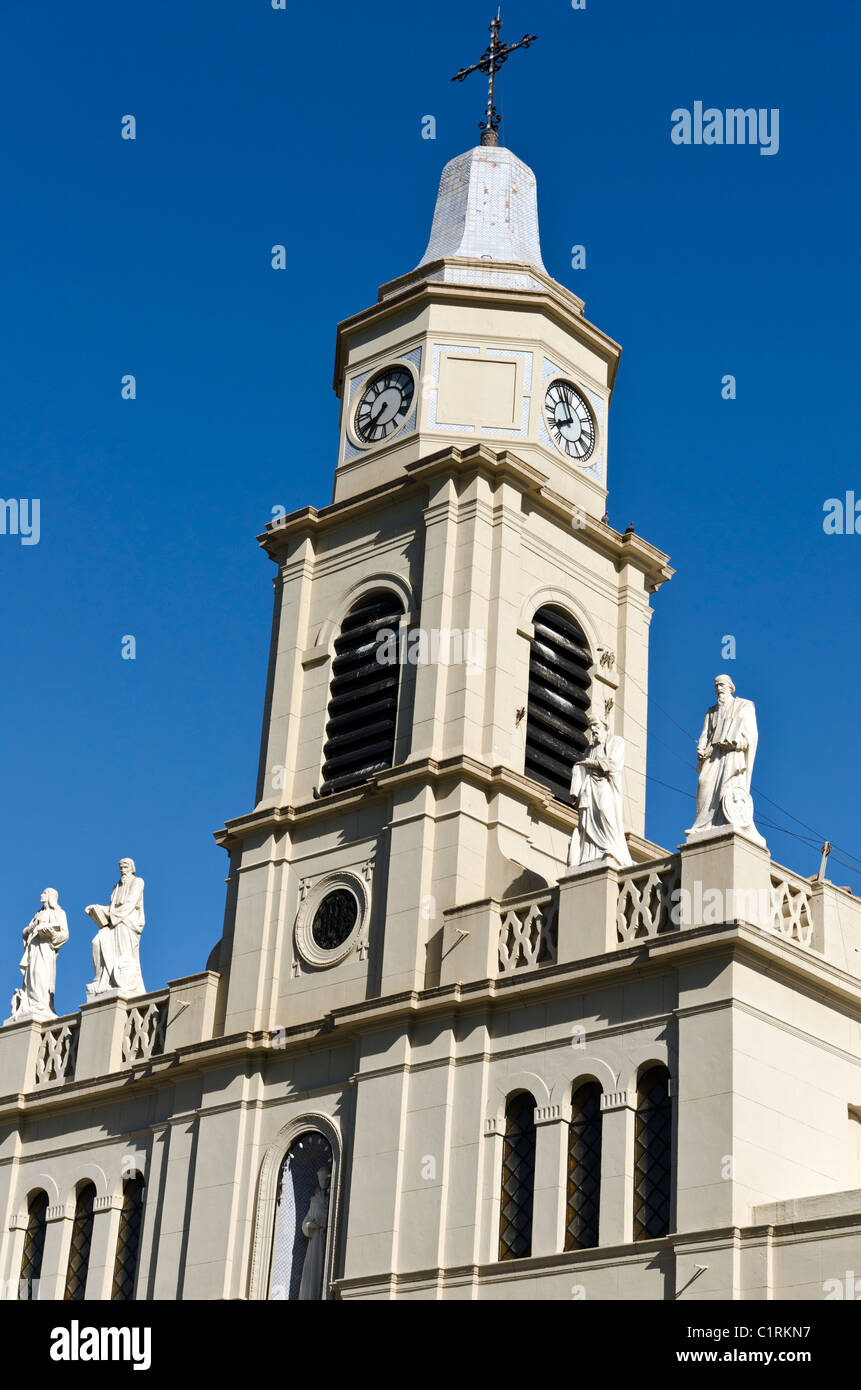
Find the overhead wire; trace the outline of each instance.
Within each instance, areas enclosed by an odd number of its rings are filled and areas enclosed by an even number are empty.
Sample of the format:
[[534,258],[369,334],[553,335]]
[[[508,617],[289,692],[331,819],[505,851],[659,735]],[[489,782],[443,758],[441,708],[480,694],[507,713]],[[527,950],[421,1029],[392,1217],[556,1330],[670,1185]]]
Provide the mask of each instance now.
[[[809,846],[821,848],[825,843],[831,843],[831,852],[829,858],[849,871],[861,877],[861,860],[841,845],[837,845],[763,792],[758,785],[752,785],[751,790],[760,798],[796,824],[809,831],[812,838],[805,837],[769,818],[758,816],[759,823]],[[617,668],[623,677],[636,686],[651,704],[691,741],[695,741],[695,737],[668,711],[617,661]],[[651,733],[628,711],[627,716],[651,739],[658,743],[691,770],[697,770],[697,766],[652,731]],[[695,800],[695,794],[673,786],[646,773],[647,780]]]

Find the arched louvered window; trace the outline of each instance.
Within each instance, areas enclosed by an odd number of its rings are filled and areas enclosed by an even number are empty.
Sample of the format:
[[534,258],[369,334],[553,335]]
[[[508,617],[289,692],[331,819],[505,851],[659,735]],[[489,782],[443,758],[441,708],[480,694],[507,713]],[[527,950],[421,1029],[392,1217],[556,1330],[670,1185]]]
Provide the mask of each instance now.
[[569,1129],[565,1250],[593,1248],[598,1245],[601,1173],[602,1117],[600,1105],[602,1089],[598,1082],[587,1082],[577,1088],[572,1098],[572,1116]]
[[535,1098],[527,1092],[520,1092],[509,1098],[506,1106],[501,1189],[499,1260],[528,1257],[531,1253],[536,1148]]
[[329,794],[356,785],[381,770],[393,766],[400,667],[400,648],[397,640],[384,640],[384,633],[397,634],[404,608],[395,594],[380,589],[361,598],[347,613],[336,641],[329,700],[321,794]]
[[18,1298],[22,1300],[30,1301],[37,1298],[44,1250],[46,1230],[46,1215],[49,1203],[48,1195],[43,1191],[36,1191],[30,1195],[28,1202],[28,1221],[25,1237],[20,1276]]
[[121,1211],[111,1296],[111,1301],[134,1301],[134,1296],[143,1212],[144,1179],[139,1173],[123,1182],[123,1202]]
[[529,682],[525,769],[526,775],[550,788],[557,799],[569,802],[572,765],[585,755],[588,744],[586,734],[590,704],[592,658],[584,635],[568,615],[557,606],[544,606],[533,617],[534,635],[530,647]]
[[77,1195],[75,1214],[73,1223],[70,1252],[65,1285],[64,1299],[76,1301],[85,1299],[86,1286],[93,1230],[94,1208],[96,1190],[93,1182],[86,1182],[80,1188]]
[[332,1147],[324,1135],[314,1129],[299,1135],[290,1146],[282,1164],[279,1176],[269,1295],[269,1300],[288,1301],[322,1301],[327,1295],[327,1259],[331,1244],[329,1238],[329,1220],[332,1197],[333,1161]]
[[672,1172],[672,1113],[669,1072],[664,1066],[651,1066],[641,1074],[638,1083],[635,1135],[634,1210],[634,1240],[662,1237],[669,1233]]

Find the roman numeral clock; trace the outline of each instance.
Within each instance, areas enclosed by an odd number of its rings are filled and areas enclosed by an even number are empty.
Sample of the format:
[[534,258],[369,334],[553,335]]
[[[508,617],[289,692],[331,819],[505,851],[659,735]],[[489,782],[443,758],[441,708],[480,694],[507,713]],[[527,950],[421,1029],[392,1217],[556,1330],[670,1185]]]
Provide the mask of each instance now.
[[363,392],[356,411],[354,428],[359,439],[368,444],[390,438],[406,421],[414,395],[414,382],[411,374],[405,367],[395,366],[384,370],[374,377]]
[[595,421],[591,410],[583,396],[571,382],[566,380],[555,380],[548,387],[545,398],[545,412],[549,431],[556,445],[562,453],[581,462],[588,461],[594,449],[596,438]]

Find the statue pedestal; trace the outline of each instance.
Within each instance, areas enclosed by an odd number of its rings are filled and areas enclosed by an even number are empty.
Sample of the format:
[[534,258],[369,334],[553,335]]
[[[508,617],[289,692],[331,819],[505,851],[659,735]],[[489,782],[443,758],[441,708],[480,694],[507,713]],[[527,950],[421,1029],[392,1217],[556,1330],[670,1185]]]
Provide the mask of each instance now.
[[719,827],[691,840],[680,848],[681,866],[680,927],[685,928],[742,920],[754,926],[767,928],[770,922],[771,902],[770,855],[765,845],[730,827]]
[[75,1074],[75,1080],[89,1079],[112,1073],[120,1069],[122,1064],[122,1041],[127,1018],[126,997],[116,990],[96,996],[82,1006]]
[[743,838],[760,847],[767,849],[767,844],[764,838],[753,824],[743,828],[726,823],[719,825],[714,825],[700,831],[689,830],[685,832],[687,845],[698,844],[716,839],[730,834],[734,834]]
[[140,991],[125,990],[118,987],[96,992],[95,984],[89,982],[86,986],[86,1004],[113,999],[127,999],[131,998]]
[[28,1010],[22,1009],[15,1014],[4,1020],[2,1025],[3,1027],[19,1023],[30,1022],[43,1023],[52,1022],[56,1020],[58,1016],[53,1012],[49,1010]]
[[0,1033],[0,1073],[3,1093],[7,1095],[32,1090],[35,1084],[36,1061],[42,1040],[42,1030],[38,1022],[31,1018],[15,1018],[7,1021]]
[[619,867],[615,860],[605,857],[567,870],[559,881],[557,964],[602,955],[616,948],[616,916],[618,896]]

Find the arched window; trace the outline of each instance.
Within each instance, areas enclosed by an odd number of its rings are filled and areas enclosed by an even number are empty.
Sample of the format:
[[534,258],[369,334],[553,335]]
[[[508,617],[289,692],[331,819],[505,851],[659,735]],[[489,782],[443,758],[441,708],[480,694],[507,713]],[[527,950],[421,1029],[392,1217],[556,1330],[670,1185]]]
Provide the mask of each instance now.
[[327,1293],[327,1270],[331,1243],[329,1222],[333,1168],[332,1146],[322,1133],[310,1129],[296,1138],[287,1150],[279,1175],[269,1295],[270,1300],[293,1301],[323,1300]]
[[123,1182],[123,1202],[121,1212],[111,1296],[111,1301],[132,1301],[134,1296],[143,1209],[144,1179],[139,1173]]
[[46,1215],[49,1203],[48,1195],[42,1190],[31,1193],[28,1202],[28,1221],[25,1237],[20,1276],[18,1296],[19,1300],[31,1301],[37,1297],[44,1250],[46,1230]]
[[638,1086],[635,1137],[634,1210],[634,1240],[661,1237],[669,1233],[672,1172],[672,1118],[669,1071],[663,1065],[650,1066],[640,1075]]
[[64,1294],[64,1299],[77,1301],[85,1299],[85,1294],[93,1229],[94,1205],[96,1190],[93,1182],[86,1182],[78,1190]]
[[602,1088],[598,1082],[587,1082],[578,1087],[572,1098],[572,1116],[569,1129],[565,1250],[593,1248],[598,1245],[601,1173],[602,1117],[600,1106]]
[[531,1254],[532,1225],[536,1147],[535,1098],[527,1092],[520,1092],[509,1098],[506,1105],[501,1190],[499,1260],[527,1257]]
[[[336,641],[330,688],[321,793],[325,795],[356,785],[379,771],[393,766],[400,668],[400,648],[397,638],[404,607],[396,595],[386,590],[377,590],[356,602],[345,617]],[[385,633],[395,636],[385,641]]]
[[551,789],[557,799],[569,802],[572,765],[586,754],[587,744],[586,732],[591,695],[591,655],[585,637],[569,616],[556,606],[544,606],[533,617],[534,635],[530,648],[525,774]]

